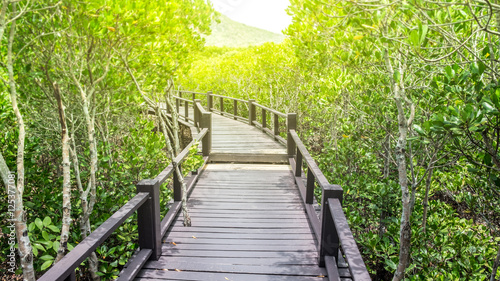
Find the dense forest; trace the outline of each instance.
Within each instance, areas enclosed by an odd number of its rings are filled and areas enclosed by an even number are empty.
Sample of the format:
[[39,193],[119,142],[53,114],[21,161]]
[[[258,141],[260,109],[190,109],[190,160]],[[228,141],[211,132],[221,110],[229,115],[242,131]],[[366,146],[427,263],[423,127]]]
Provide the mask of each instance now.
[[[34,280],[104,221],[135,194],[135,182],[159,173],[179,151],[182,145],[180,125],[163,115],[159,104],[172,102],[173,90],[179,88],[249,99],[279,110],[298,113],[298,132],[329,181],[344,188],[344,210],[373,280],[498,280],[500,273],[500,85],[500,2],[487,0],[461,1],[408,0],[404,1],[348,1],[292,0],[288,11],[294,22],[283,32],[287,37],[283,43],[237,48],[204,46],[212,24],[219,16],[210,3],[203,0],[133,1],[105,0],[73,1],[34,1],[2,0],[0,10],[0,170],[5,188],[1,189],[1,273],[8,279]],[[78,269],[78,280],[113,280],[137,247],[137,226],[132,217]],[[10,237],[16,232],[17,271],[9,271]],[[197,165],[199,161],[194,150],[186,165]],[[167,183],[162,188],[165,207],[170,191]],[[10,226],[15,221],[15,231]]]

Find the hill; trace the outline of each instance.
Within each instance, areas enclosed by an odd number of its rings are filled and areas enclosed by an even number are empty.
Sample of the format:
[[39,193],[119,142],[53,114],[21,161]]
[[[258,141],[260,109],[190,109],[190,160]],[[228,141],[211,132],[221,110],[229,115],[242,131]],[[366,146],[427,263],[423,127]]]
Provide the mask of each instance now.
[[231,47],[245,47],[253,45],[259,45],[268,42],[280,43],[284,40],[285,36],[281,34],[278,34],[258,28],[249,26],[232,20],[226,16],[221,14],[220,17],[220,23],[212,23],[212,34],[206,38],[206,46],[215,46],[220,47],[224,46]]

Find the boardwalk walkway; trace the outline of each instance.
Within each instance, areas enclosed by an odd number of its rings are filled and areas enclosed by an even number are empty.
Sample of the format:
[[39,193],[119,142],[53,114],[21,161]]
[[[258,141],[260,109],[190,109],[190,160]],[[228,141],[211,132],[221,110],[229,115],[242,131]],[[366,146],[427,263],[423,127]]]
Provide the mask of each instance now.
[[183,227],[181,213],[163,239],[163,252],[160,260],[147,262],[136,280],[147,280],[151,278],[178,280],[247,280],[251,281],[266,280],[326,280],[317,276],[326,276],[326,270],[317,266],[317,253],[315,241],[302,206],[300,197],[288,167],[284,165],[244,164],[209,164],[201,176],[189,199],[189,208],[193,223],[193,227]]
[[[317,266],[317,256],[316,241],[305,214],[300,195],[289,166],[282,164],[249,164],[257,162],[282,162],[287,160],[286,148],[261,130],[242,122],[213,113],[212,120],[212,147],[210,158],[212,162],[231,162],[229,163],[211,163],[206,166],[189,198],[188,205],[192,221],[192,227],[184,227],[182,213],[179,214],[163,239],[162,255],[159,260],[146,263],[136,280],[164,279],[175,280],[247,280],[251,281],[278,280],[326,280],[326,270]],[[180,112],[184,113],[185,109],[181,107]],[[192,108],[188,113],[193,116]]]
[[[139,248],[120,273],[117,281],[142,280],[257,281],[287,281],[312,280],[358,281],[371,280],[342,209],[343,191],[340,186],[329,183],[296,133],[296,113],[285,114],[258,104],[251,100],[246,101],[223,96],[188,92],[194,96],[192,100],[176,97],[176,111],[185,113],[184,124],[190,126],[195,139],[154,179],[144,179],[137,183],[137,194],[41,277],[38,281],[76,281],[76,268],[128,218],[137,211],[138,237]],[[181,206],[182,188],[175,170],[183,164],[196,140],[201,141],[204,164],[200,170],[190,172],[186,180],[189,212],[192,220],[192,227],[184,227]],[[173,201],[163,219],[160,210],[160,198],[169,181],[173,189]],[[320,216],[314,194],[318,188],[322,192]],[[205,108],[196,95],[207,97]],[[213,98],[219,98],[219,106],[213,107]],[[223,111],[226,106],[234,113]],[[257,107],[261,115],[257,117]]]

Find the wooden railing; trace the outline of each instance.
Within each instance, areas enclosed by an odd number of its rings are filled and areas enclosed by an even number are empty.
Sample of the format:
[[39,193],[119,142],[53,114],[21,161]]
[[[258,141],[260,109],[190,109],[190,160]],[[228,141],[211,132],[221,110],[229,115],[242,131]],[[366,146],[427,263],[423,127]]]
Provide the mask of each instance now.
[[[346,219],[342,208],[343,190],[339,185],[330,184],[313,159],[297,134],[297,116],[294,112],[286,114],[256,103],[254,99],[245,100],[213,94],[212,92],[200,93],[183,91],[180,95],[184,93],[192,94],[195,107],[195,113],[202,108],[200,100],[196,99],[197,96],[206,96],[207,110],[228,117],[245,122],[260,129],[273,137],[282,144],[286,145],[289,162],[295,177],[295,181],[299,188],[305,209],[317,241],[318,257],[318,264],[327,269],[329,280],[340,280],[338,269],[339,253],[343,253],[347,261],[352,279],[356,281],[363,280],[371,280]],[[314,207],[314,190],[317,183],[322,192],[321,201],[321,221],[316,213]],[[280,118],[286,118],[287,140],[280,136]],[[273,129],[268,128],[267,121],[267,116],[273,116]],[[257,108],[261,109],[260,122],[257,121]],[[227,112],[226,110],[232,102],[232,113]],[[247,111],[241,110],[238,105],[246,106]],[[307,176],[302,170],[304,163],[307,170]],[[219,100],[214,105],[214,98]]]
[[[180,182],[175,171],[176,166],[180,167],[183,162],[189,154],[190,148],[198,141],[202,141],[204,161],[207,163],[211,147],[211,113],[202,112],[199,123],[201,131],[194,139],[157,177],[140,181],[137,185],[137,195],[130,200],[72,250],[62,259],[50,268],[38,281],[49,281],[76,280],[75,269],[98,247],[128,218],[137,210],[137,218],[140,250],[120,274],[117,280],[133,280],[147,260],[157,260],[161,253],[161,240],[174,220],[181,207],[182,190]],[[173,194],[174,202],[165,216],[161,220],[160,209],[160,186],[171,176],[173,176]],[[198,173],[193,173],[185,179],[189,194],[198,177]]]
[[[177,106],[184,103],[184,114],[187,118],[181,117],[185,120],[194,121],[189,117],[188,106],[196,107],[194,101],[198,99],[201,104],[206,104],[207,111],[212,112],[237,120],[245,122],[260,129],[285,146],[287,142],[280,134],[288,131],[288,125],[285,129],[280,129],[280,124],[286,124],[293,123],[296,118],[295,113],[286,114],[275,110],[260,104],[252,99],[246,100],[214,94],[211,92],[203,93],[187,91],[178,91],[178,96],[175,97]],[[205,98],[205,102],[197,98],[201,96]],[[186,95],[189,95],[192,100],[187,99]],[[271,121],[272,116],[272,126],[267,123]],[[180,108],[177,107],[177,112],[180,113]],[[257,108],[261,108],[258,113]],[[256,121],[259,117],[260,121]]]
[[[354,239],[346,219],[342,208],[343,190],[339,185],[330,184],[317,165],[293,128],[288,131],[289,137],[288,151],[296,150],[289,159],[290,166],[294,172],[295,181],[298,186],[305,206],[306,212],[318,242],[318,264],[327,268],[329,280],[340,280],[338,269],[339,254],[340,246],[348,263],[352,279],[356,281],[361,280],[371,280],[370,276]],[[314,201],[314,190],[317,183],[322,190],[320,222],[313,207]],[[307,170],[307,175],[304,180],[302,169],[304,163]]]

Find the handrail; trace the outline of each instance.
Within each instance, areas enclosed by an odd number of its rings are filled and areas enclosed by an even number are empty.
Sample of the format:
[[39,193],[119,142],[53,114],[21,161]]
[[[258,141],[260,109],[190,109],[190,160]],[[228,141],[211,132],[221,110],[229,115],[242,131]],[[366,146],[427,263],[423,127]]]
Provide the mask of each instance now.
[[224,96],[215,94],[211,94],[211,96],[216,97],[227,99],[233,100],[245,103],[248,101],[245,100],[232,97]]
[[[346,219],[341,204],[343,197],[343,189],[338,185],[329,184],[329,182],[321,171],[294,129],[290,129],[288,132],[291,142],[288,149],[296,147],[294,155],[290,155],[289,162],[295,176],[295,181],[299,188],[307,214],[318,242],[318,247],[319,255],[318,262],[320,266],[326,266],[329,275],[329,280],[338,280],[338,273],[339,249],[341,246],[347,260],[352,279],[356,281],[365,280],[371,280],[370,276],[367,270]],[[322,191],[321,214],[321,223],[312,206],[314,201],[314,190],[317,182]],[[307,168],[306,185],[304,185],[302,166],[304,161]]]
[[48,270],[38,281],[62,281],[69,277],[80,264],[98,247],[128,218],[149,199],[150,194],[146,192],[140,192],[135,197],[130,200],[109,218],[86,238],[82,241],[72,250],[67,254],[57,263]]
[[263,109],[264,109],[271,113],[279,115],[281,117],[287,118],[286,117],[287,115],[278,111],[262,105],[258,103],[254,103],[255,106],[260,108]]
[[333,220],[337,231],[339,240],[347,260],[351,274],[353,281],[367,280],[371,280],[370,276],[367,270],[351,231],[341,205],[341,202],[336,198],[329,198],[328,201],[329,209],[332,215]]
[[182,90],[177,90],[177,92],[186,93],[194,94],[205,95],[205,93],[196,92],[192,91]]
[[183,101],[190,103],[193,103],[193,101],[191,100],[176,96],[174,96],[175,99]]
[[[130,268],[124,269],[117,280],[133,280],[144,263],[149,259],[157,260],[161,253],[161,239],[170,226],[181,207],[182,187],[174,168],[179,167],[189,154],[190,148],[198,141],[202,141],[204,159],[206,164],[211,148],[211,124],[211,113],[204,112],[201,116],[201,131],[158,176],[153,179],[146,179],[137,183],[137,195],[130,200],[80,243],[42,276],[38,281],[57,281],[76,280],[75,269],[98,247],[128,218],[137,210],[138,214],[137,218],[139,237],[139,252],[130,264]],[[174,202],[162,220],[160,216],[160,186],[173,174],[173,192]],[[198,176],[197,173],[187,180],[188,193]]]
[[[330,185],[328,181],[317,165],[316,163],[309,153],[305,146],[300,139],[295,130],[290,130],[290,133],[294,141],[298,151],[303,159],[307,164],[308,168],[308,170],[310,169],[316,179],[321,187],[323,188],[329,185]],[[298,168],[302,167],[299,164]],[[295,172],[298,173],[298,171]]]

